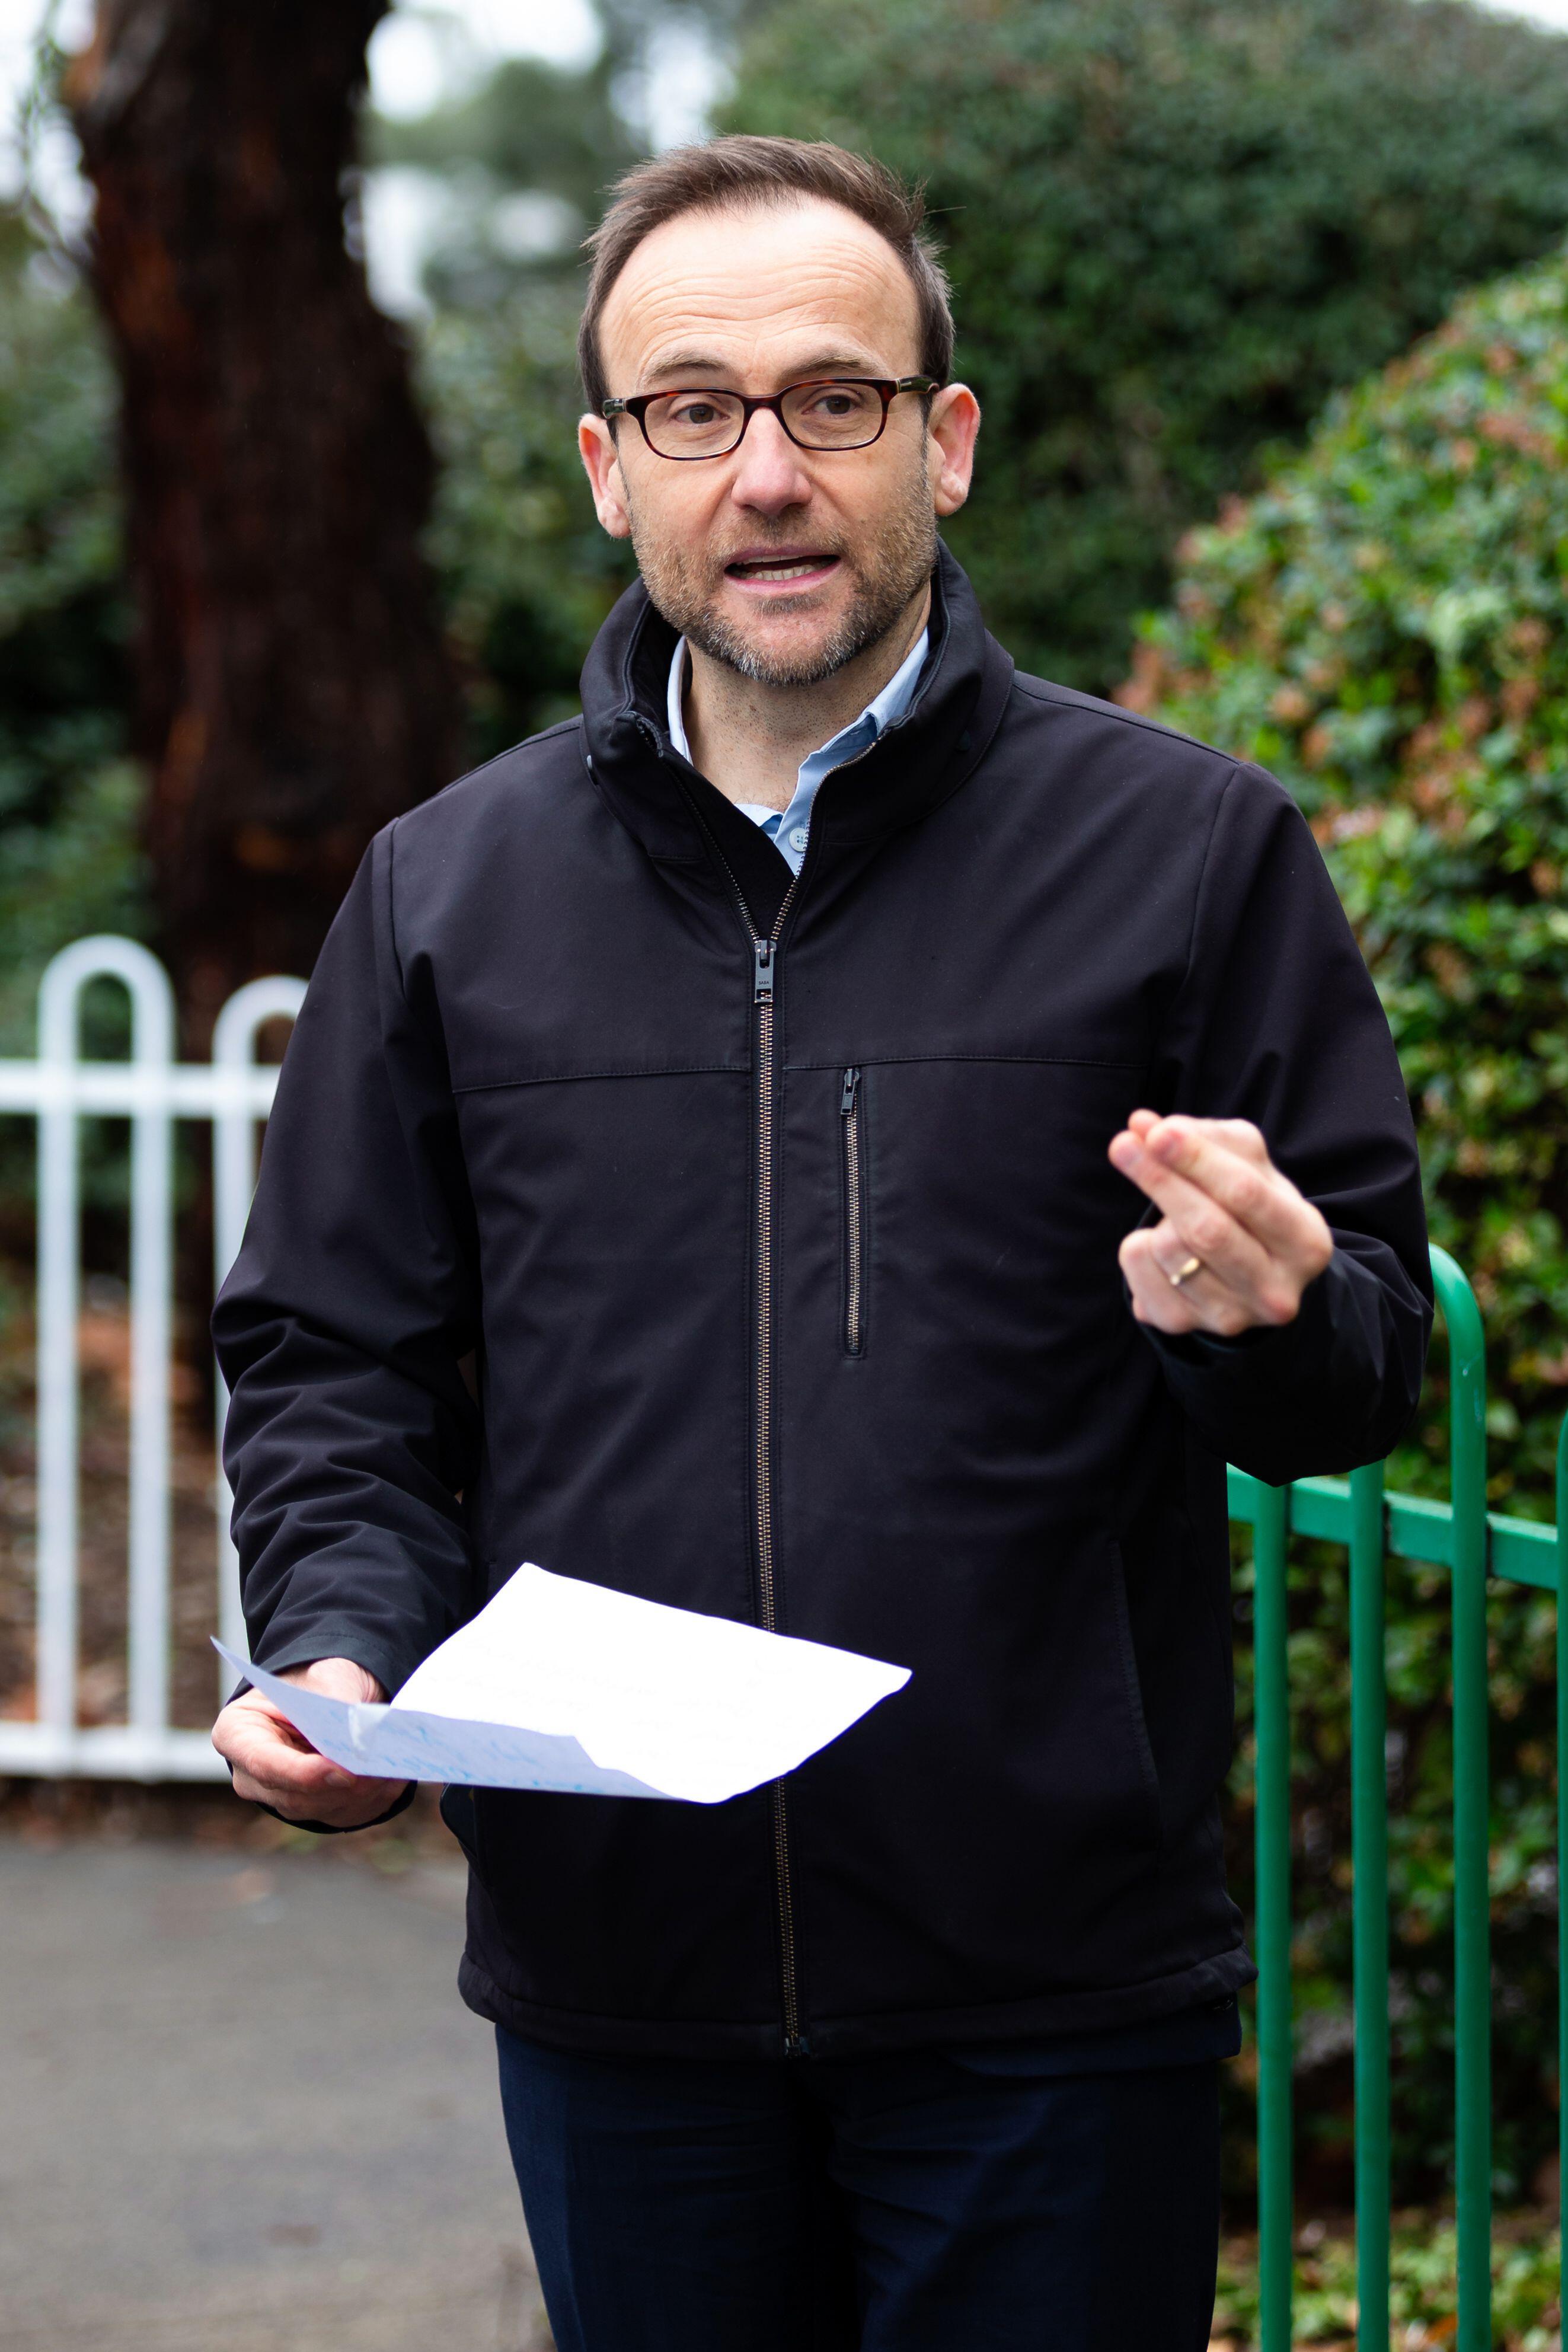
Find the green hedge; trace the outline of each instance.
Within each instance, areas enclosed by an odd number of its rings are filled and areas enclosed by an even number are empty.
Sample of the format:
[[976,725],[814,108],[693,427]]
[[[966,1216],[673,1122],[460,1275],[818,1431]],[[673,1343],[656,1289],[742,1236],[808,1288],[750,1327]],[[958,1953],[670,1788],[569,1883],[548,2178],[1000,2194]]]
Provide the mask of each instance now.
[[47,957],[71,937],[103,928],[136,932],[145,929],[145,881],[135,841],[141,787],[126,760],[128,683],[125,646],[130,625],[115,463],[115,385],[88,296],[55,278],[51,264],[16,216],[0,211],[0,1053],[31,1051],[37,978]]
[[[1417,1117],[1432,1229],[1472,1275],[1489,1330],[1493,1505],[1548,1517],[1555,1434],[1568,1400],[1568,256],[1474,294],[1413,353],[1333,405],[1303,457],[1184,544],[1174,606],[1145,625],[1124,702],[1272,769],[1308,811],[1387,1007]],[[1554,1608],[1545,1595],[1500,1586],[1490,1603],[1497,2150],[1501,2193],[1521,2196],[1555,2141]],[[1405,1567],[1390,1573],[1389,1623],[1396,2172],[1402,2195],[1427,2193],[1443,2180],[1451,2118],[1452,1995],[1451,1751],[1446,1574]],[[1343,1557],[1311,1548],[1291,1578],[1291,1680],[1296,1716],[1296,1970],[1310,2065],[1301,2082],[1303,2168],[1343,2175],[1350,2128],[1348,1655]],[[1397,1484],[1430,1487],[1442,1478],[1446,1387],[1438,1344],[1422,1424],[1395,1465]],[[1243,1902],[1249,1887],[1249,1771],[1244,1759],[1235,1779],[1231,1877]],[[1244,1741],[1249,1728],[1245,1669],[1239,1707]]]
[[1379,986],[1417,1113],[1434,1237],[1455,1254],[1476,1284],[1490,1340],[1496,1503],[1546,1513],[1556,1432],[1568,1399],[1568,258],[1560,257],[1469,299],[1415,353],[1335,405],[1301,460],[1186,541],[1174,609],[1145,625],[1125,701],[1271,768],[1308,810]]
[[574,280],[520,288],[497,310],[455,310],[438,313],[426,330],[420,350],[421,383],[442,467],[428,542],[451,646],[462,673],[466,719],[465,761],[478,762],[577,710],[579,674],[588,648],[611,606],[634,573],[630,548],[601,531],[575,444],[581,399],[576,375],[575,336],[580,291]]
[[1329,394],[1390,359],[1439,320],[1461,288],[1546,252],[1568,226],[1568,42],[1531,25],[1433,0],[789,0],[765,16],[725,112],[726,127],[839,139],[922,181],[956,281],[960,365],[986,410],[975,496],[946,534],[975,578],[991,624],[1024,667],[1103,692],[1124,672],[1134,614],[1166,594],[1171,546],[1228,491],[1255,486],[1260,446],[1306,434]]

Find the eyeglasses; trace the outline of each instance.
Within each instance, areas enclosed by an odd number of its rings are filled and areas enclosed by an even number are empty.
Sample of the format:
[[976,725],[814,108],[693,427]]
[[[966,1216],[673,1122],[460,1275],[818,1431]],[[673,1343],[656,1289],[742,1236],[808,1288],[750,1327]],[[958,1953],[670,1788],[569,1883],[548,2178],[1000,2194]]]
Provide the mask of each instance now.
[[634,417],[649,447],[659,456],[680,462],[721,457],[737,447],[756,410],[771,410],[792,443],[810,450],[850,450],[870,446],[883,436],[892,399],[907,391],[928,396],[939,388],[935,379],[915,374],[899,379],[838,378],[795,383],[775,396],[752,396],[714,388],[689,388],[604,401],[601,412],[607,420],[623,415]]

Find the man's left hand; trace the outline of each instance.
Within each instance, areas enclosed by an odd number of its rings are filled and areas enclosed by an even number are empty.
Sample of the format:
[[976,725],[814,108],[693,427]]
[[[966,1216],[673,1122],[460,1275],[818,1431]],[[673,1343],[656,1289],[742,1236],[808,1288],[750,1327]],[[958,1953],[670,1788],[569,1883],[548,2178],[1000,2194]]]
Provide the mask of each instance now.
[[1334,1244],[1324,1217],[1271,1162],[1262,1135],[1251,1123],[1178,1115],[1165,1118],[1139,1108],[1108,1147],[1113,1165],[1143,1191],[1162,1213],[1159,1223],[1135,1229],[1122,1242],[1119,1255],[1136,1319],[1172,1335],[1199,1330],[1229,1338],[1254,1327],[1280,1327],[1295,1319],[1306,1286],[1329,1265]]

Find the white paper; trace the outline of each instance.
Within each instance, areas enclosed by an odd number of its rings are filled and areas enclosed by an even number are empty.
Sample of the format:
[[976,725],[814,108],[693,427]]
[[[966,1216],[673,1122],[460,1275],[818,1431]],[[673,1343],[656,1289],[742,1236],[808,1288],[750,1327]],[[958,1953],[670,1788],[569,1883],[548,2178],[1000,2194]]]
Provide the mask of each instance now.
[[789,1773],[909,1680],[909,1670],[860,1654],[632,1597],[525,1563],[478,1615],[429,1656],[389,1705],[341,1702],[287,1683],[215,1646],[333,1763],[374,1777],[718,1802]]

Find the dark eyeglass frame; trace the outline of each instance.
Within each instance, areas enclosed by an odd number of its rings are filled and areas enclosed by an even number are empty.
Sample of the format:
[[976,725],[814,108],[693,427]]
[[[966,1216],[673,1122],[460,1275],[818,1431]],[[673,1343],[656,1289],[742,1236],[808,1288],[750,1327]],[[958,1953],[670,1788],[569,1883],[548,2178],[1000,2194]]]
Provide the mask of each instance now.
[[[892,400],[905,391],[930,396],[941,388],[936,380],[922,375],[912,375],[894,380],[849,376],[801,380],[774,395],[744,395],[726,387],[682,386],[650,394],[605,400],[601,413],[608,421],[624,415],[634,418],[650,450],[669,462],[706,462],[732,454],[743,439],[754,414],[762,408],[772,412],[790,442],[814,454],[840,454],[872,446],[884,433]],[[791,431],[783,413],[783,402],[797,392],[837,385],[875,391],[882,403],[881,416],[874,432],[864,441],[824,446],[803,441]],[[653,402],[699,394],[740,402],[742,415],[734,440],[724,448],[682,457],[657,447],[648,434],[645,413]]]

